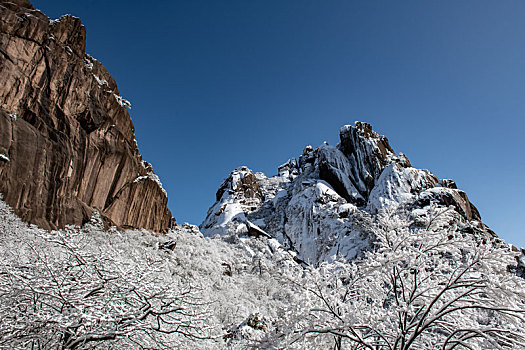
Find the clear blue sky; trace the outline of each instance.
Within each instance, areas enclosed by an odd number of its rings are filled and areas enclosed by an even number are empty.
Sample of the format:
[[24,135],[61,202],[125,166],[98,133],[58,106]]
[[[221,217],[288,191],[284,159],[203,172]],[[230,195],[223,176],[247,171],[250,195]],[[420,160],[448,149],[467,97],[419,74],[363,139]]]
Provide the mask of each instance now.
[[525,19],[525,0],[382,1],[238,0],[180,1],[34,0],[33,4],[54,19],[67,12],[80,17],[87,28],[87,51],[104,64],[116,80],[122,95],[133,103],[131,113],[140,150],[146,160],[152,163],[169,194],[169,205],[178,222],[200,223],[215,198],[215,191],[232,169],[241,165],[273,175],[278,165],[300,154],[305,144],[337,143],[339,126],[358,120],[367,121],[377,130],[387,136],[396,152],[404,152],[416,167],[429,169],[441,178],[453,178],[478,208],[485,223],[509,242],[525,247]]

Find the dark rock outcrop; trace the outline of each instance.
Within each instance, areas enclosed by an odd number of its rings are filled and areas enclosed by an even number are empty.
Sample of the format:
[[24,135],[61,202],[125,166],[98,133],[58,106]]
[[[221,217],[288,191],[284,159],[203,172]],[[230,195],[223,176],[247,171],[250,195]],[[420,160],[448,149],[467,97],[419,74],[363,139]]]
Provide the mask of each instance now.
[[481,221],[481,217],[478,210],[469,200],[465,192],[454,188],[439,187],[437,188],[422,192],[416,202],[417,205],[422,207],[428,205],[432,202],[447,206],[453,206],[457,212],[463,216],[468,220],[474,220]]
[[62,227],[67,224],[83,224],[95,208],[111,223],[123,227],[143,228],[159,232],[169,228],[171,214],[167,207],[167,197],[150,165],[142,160],[135,141],[134,128],[127,109],[129,102],[120,97],[116,83],[102,64],[85,53],[85,28],[78,18],[68,15],[53,21],[24,0],[1,0],[0,5],[0,113],[0,159],[0,191],[6,201],[22,219],[48,229]]
[[372,130],[372,126],[368,123],[356,122],[354,127],[348,126],[340,128],[340,141],[338,148],[346,157],[349,161],[352,167],[351,180],[364,196],[374,188],[374,179],[378,178],[384,168],[395,154],[390,146],[387,138]]
[[236,193],[243,198],[243,203],[251,199],[258,200],[262,199],[263,195],[261,191],[256,177],[254,173],[246,167],[241,167],[238,172],[234,173],[236,174],[224,180],[219,189],[216,193],[216,199],[220,200],[226,191]]

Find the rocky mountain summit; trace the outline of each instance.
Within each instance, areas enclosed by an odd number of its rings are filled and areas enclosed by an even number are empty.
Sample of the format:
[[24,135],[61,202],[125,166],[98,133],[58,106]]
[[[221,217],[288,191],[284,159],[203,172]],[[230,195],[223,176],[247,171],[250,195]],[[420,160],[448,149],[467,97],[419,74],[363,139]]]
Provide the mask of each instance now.
[[402,205],[410,209],[411,215],[415,218],[433,205],[449,207],[456,213],[457,223],[464,230],[492,233],[481,221],[480,215],[465,193],[457,188],[453,180],[439,179],[429,171],[414,168],[403,153],[396,154],[385,137],[372,130],[371,125],[360,122],[340,128],[340,143],[336,146],[324,144],[316,148],[307,145],[298,159],[291,159],[278,168],[278,175],[271,177],[244,167],[237,168],[224,181],[217,192],[216,202],[209,210],[206,218],[199,228],[207,236],[236,234],[257,235],[264,234],[279,240],[283,246],[297,252],[301,260],[314,264],[341,256],[347,259],[354,259],[373,242],[373,223],[378,212],[395,205]]
[[[338,145],[306,146],[301,155],[279,166],[277,175],[271,177],[239,166],[223,181],[200,229],[191,224],[173,225],[165,191],[150,165],[139,154],[128,109],[131,104],[121,97],[114,80],[100,62],[85,53],[85,30],[79,19],[68,15],[52,21],[25,0],[0,1],[0,168],[0,349],[404,349],[524,349],[525,251],[507,244],[483,224],[476,208],[452,180],[438,178],[429,171],[415,168],[403,153],[395,153],[386,138],[361,121],[340,128]],[[141,228],[166,233],[154,235]]]
[[167,207],[167,196],[151,166],[141,159],[134,135],[134,128],[128,110],[130,103],[120,96],[116,83],[103,65],[85,52],[86,31],[79,18],[67,15],[57,20],[51,20],[25,0],[1,0],[0,5],[0,110],[0,190],[5,200],[23,220],[48,228],[62,227],[67,224],[83,224],[96,208],[109,223],[122,227],[144,228],[159,232],[167,230],[171,220],[171,214]]

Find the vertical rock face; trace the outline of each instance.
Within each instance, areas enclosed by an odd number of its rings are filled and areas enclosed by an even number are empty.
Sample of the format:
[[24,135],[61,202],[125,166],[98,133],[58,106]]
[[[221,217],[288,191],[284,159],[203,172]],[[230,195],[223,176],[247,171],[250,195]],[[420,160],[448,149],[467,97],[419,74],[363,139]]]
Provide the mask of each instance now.
[[127,109],[131,104],[120,96],[115,82],[102,64],[85,53],[85,28],[78,18],[67,15],[53,21],[24,0],[1,0],[0,5],[0,114],[0,190],[6,202],[11,205],[22,219],[45,228],[55,228],[70,224],[82,224],[95,208],[105,217],[117,226],[143,228],[159,232],[168,228],[172,215],[167,207],[167,196],[150,165],[143,161],[136,144],[133,125]]

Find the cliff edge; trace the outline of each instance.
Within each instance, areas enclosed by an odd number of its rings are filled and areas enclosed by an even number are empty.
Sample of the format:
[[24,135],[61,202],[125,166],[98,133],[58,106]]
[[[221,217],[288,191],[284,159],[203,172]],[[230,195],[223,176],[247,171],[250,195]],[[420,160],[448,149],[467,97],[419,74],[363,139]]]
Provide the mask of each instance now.
[[103,65],[85,52],[86,31],[79,18],[67,15],[57,20],[51,20],[25,0],[0,1],[0,116],[0,192],[6,201],[23,220],[48,229],[60,228],[68,224],[83,224],[96,208],[107,221],[120,227],[141,228],[161,232],[168,229],[172,215],[167,207],[167,196],[150,164],[143,161],[135,141],[134,127],[127,109],[131,104],[120,96],[115,82]]

